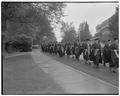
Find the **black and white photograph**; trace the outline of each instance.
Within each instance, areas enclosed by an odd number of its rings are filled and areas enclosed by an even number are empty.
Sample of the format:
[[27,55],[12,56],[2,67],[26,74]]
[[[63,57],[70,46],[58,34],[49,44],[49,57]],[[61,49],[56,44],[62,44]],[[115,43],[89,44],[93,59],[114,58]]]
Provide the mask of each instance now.
[[51,2],[43,1],[21,1],[1,1],[1,71],[1,94],[6,95],[118,95],[119,93],[119,1],[80,1],[76,2],[70,1],[49,1]]

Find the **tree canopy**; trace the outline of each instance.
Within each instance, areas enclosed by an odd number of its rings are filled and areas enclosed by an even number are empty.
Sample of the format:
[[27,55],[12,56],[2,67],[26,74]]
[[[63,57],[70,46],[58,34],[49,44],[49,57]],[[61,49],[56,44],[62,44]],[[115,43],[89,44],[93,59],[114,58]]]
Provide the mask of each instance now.
[[13,37],[23,33],[31,37],[32,37],[33,40],[38,41],[42,40],[44,36],[51,37],[49,36],[56,37],[53,34],[53,27],[51,26],[53,22],[56,23],[60,22],[60,18],[65,14],[63,14],[63,10],[65,6],[65,4],[63,3],[22,3],[24,2],[18,3],[6,2],[2,2],[2,33],[6,35],[6,38],[13,38]]
[[84,22],[80,24],[79,27],[78,31],[78,35],[80,39],[80,41],[83,41],[87,39],[89,39],[93,36],[90,34],[89,27],[89,26],[87,22]]
[[63,22],[62,24],[61,31],[63,33],[63,37],[62,42],[75,42],[77,38],[76,37],[76,33],[75,29],[73,25],[73,23],[67,23]]

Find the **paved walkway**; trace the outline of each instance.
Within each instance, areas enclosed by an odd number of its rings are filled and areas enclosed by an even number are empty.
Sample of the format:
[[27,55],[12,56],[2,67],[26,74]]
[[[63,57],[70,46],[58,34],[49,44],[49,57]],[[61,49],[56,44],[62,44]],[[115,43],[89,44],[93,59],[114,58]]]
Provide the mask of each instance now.
[[71,67],[79,71],[81,71],[85,73],[100,79],[110,83],[114,85],[119,87],[119,73],[114,73],[109,70],[109,67],[104,67],[103,64],[99,64],[99,68],[94,68],[96,67],[92,64],[88,65],[90,64],[85,64],[84,60],[79,59],[81,60],[80,61],[74,60],[70,58],[69,58],[66,56],[65,56],[61,58],[57,55],[52,55],[48,53],[43,53],[50,58],[59,62],[66,65]]
[[50,77],[60,86],[64,89],[66,93],[70,93],[75,94],[75,93],[80,94],[117,94],[118,92],[118,87],[113,85],[112,84],[96,78],[87,74],[77,70],[73,68],[63,64],[57,61],[53,60],[50,58],[46,56],[42,53],[37,51],[35,51],[31,53],[32,56],[37,65],[46,73],[49,74]]
[[77,70],[71,67],[52,59],[37,50],[33,50],[33,52],[23,53],[10,55],[4,58],[3,63],[3,91],[2,89],[3,94],[117,94],[118,92],[118,87],[109,83],[94,77],[87,74],[83,72]]
[[22,53],[20,54],[11,54],[11,56],[7,57],[3,59],[2,74],[2,93],[5,94],[9,94],[13,95],[18,94],[24,94],[22,95],[28,94],[26,95],[33,94],[57,94],[64,93],[64,91],[54,80],[39,67],[38,66],[34,61],[32,58],[30,53]]

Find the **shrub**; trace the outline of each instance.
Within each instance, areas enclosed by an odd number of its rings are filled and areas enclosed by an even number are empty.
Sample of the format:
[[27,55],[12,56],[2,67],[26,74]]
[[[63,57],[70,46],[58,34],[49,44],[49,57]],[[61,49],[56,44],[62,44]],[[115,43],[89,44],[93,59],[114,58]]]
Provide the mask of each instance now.
[[22,52],[24,52],[31,51],[32,45],[32,38],[31,37],[24,34],[21,34],[17,36],[14,38],[13,44],[12,42],[13,47],[14,47],[18,50]]

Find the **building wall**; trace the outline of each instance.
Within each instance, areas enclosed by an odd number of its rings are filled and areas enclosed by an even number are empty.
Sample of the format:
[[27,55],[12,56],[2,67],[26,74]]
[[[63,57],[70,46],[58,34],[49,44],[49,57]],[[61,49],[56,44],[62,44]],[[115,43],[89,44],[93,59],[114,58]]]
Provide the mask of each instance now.
[[109,23],[109,19],[106,20],[97,26],[96,25],[96,29],[97,33],[101,33],[103,35],[100,35],[100,40],[103,41],[112,40],[111,36],[110,36]]

